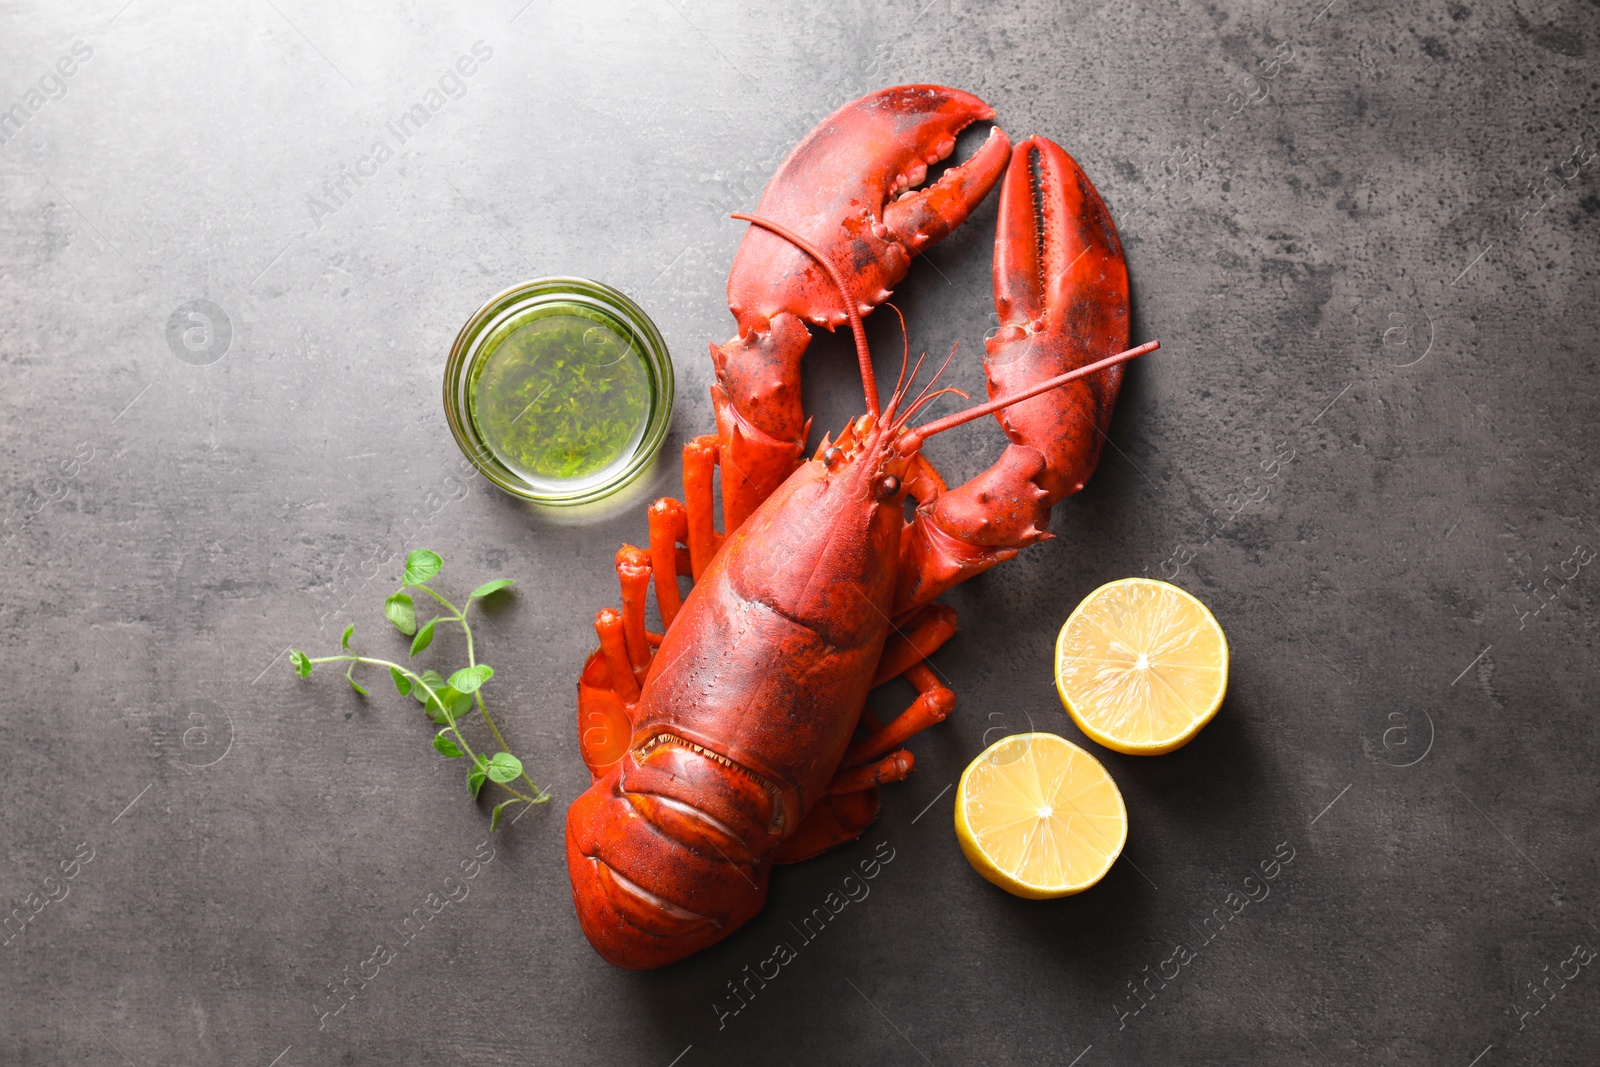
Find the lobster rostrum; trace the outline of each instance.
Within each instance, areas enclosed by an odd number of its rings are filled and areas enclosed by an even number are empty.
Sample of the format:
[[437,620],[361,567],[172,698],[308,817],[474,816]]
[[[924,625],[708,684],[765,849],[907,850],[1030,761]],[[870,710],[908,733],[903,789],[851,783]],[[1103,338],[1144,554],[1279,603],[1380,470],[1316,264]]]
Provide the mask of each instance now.
[[[649,508],[649,549],[624,545],[616,556],[623,608],[597,614],[600,647],[587,660],[578,687],[580,747],[594,781],[567,812],[567,857],[579,922],[596,951],[619,967],[650,968],[676,961],[722,939],[760,911],[773,864],[803,860],[859,836],[878,813],[879,785],[906,778],[915,763],[904,742],[953,711],[955,698],[923,660],[956,632],[955,613],[934,599],[946,589],[1045,538],[1051,505],[1081,488],[1097,463],[1125,362],[1157,345],[1128,350],[1128,281],[1117,232],[1099,196],[1073,160],[1051,141],[1031,137],[1013,148],[997,128],[974,158],[921,191],[926,165],[948,156],[959,128],[993,114],[979,99],[947,88],[910,86],[880,91],[839,109],[800,143],[767,188],[736,259],[728,291],[741,334],[714,350],[718,435],[695,438],[684,449],[684,501],[661,499]],[[880,403],[861,320],[905,275],[910,257],[957,226],[1003,172],[993,285],[1001,327],[987,342],[988,403],[914,427],[910,419],[938,394],[932,381],[913,399],[904,368],[887,406]],[[863,379],[866,412],[800,463],[807,424],[799,410],[798,364],[809,324],[850,323]],[[993,467],[951,491],[920,449],[929,436],[994,412],[1011,442]],[[905,677],[919,695],[894,721],[881,725],[864,706],[871,687]],[[649,633],[644,613],[652,578],[665,633]],[[721,466],[725,533],[714,528],[712,481]],[[678,576],[693,577],[693,590],[681,597]],[[904,518],[907,496],[918,502],[913,520]]]

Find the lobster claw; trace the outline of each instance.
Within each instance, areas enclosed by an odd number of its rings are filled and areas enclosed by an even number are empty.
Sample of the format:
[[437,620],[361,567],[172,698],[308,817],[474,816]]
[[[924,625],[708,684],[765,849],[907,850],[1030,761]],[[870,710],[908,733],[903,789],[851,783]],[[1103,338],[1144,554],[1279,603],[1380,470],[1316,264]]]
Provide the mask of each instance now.
[[[835,258],[866,314],[885,299],[908,271],[911,257],[953,231],[986,196],[1005,167],[1010,142],[998,127],[971,160],[950,169],[928,189],[912,190],[926,178],[928,167],[951,155],[958,133],[972,123],[993,118],[994,110],[974,95],[941,86],[911,85],[881,90],[844,105],[813,129],[788,156],[767,187],[756,213],[790,228]],[[812,324],[832,328],[846,321],[839,294],[823,270],[795,245],[763,229],[751,228],[744,237],[730,273],[727,298],[742,331],[766,329],[766,324],[784,311]]]
[[[990,399],[1019,394],[1052,378],[1082,368],[1126,349],[1129,333],[1128,280],[1121,246],[1112,218],[1086,175],[1066,152],[1049,140],[1032,136],[1016,145],[1001,189],[993,274],[994,296],[1001,327],[987,340],[985,365]],[[1099,460],[1123,374],[1119,364],[1003,408],[996,415],[1011,443],[992,467],[921,508],[908,536],[893,610],[897,616],[931,600],[945,590],[1047,537],[1051,506],[1085,485]]]
[[[1116,227],[1098,193],[1075,161],[1053,141],[1033,136],[1016,145],[1001,191],[993,273],[994,299],[1001,327],[987,342],[986,368],[991,397],[1013,394],[1042,380],[1078,368],[1127,348],[1129,333],[1127,271]],[[1010,440],[1039,450],[1046,463],[1036,482],[1047,491],[1046,508],[1082,488],[1098,461],[1124,371],[1117,366],[1003,410],[998,416]]]
[[[1011,144],[997,127],[979,151],[926,188],[912,189],[926,178],[928,167],[948,157],[962,128],[993,117],[993,109],[972,94],[941,86],[913,85],[880,90],[843,106],[815,127],[788,156],[763,193],[756,215],[786,227],[822,251],[838,269],[863,316],[887,298],[909,269],[911,258],[955,229],[986,196],[1005,168]],[[752,227],[745,233],[730,274],[726,293],[739,330],[727,343],[710,348],[718,378],[712,389],[719,433],[725,532],[730,534],[799,464],[809,428],[802,406],[800,362],[810,341],[809,324],[833,328],[847,320],[843,299],[825,271],[793,243],[762,227]]]

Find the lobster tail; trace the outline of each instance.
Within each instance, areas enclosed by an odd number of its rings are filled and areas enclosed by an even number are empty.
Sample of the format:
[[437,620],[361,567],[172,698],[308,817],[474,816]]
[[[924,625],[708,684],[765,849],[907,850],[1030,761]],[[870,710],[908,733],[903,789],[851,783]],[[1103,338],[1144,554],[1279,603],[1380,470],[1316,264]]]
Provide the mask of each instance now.
[[726,937],[760,911],[765,898],[776,826],[775,798],[763,785],[717,754],[674,736],[665,736],[636,757],[631,752],[575,801],[567,815],[567,858],[579,924],[600,955],[618,967],[654,969],[690,955]]

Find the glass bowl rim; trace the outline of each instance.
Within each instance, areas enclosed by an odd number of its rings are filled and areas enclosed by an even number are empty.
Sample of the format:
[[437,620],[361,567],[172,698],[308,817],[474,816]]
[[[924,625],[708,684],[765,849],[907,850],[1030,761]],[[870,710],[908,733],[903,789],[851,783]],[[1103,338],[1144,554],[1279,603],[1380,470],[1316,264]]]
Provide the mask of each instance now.
[[[560,506],[591,503],[610,496],[630,483],[656,459],[670,426],[675,396],[674,372],[670,352],[656,325],[637,303],[615,287],[596,280],[574,276],[545,276],[518,283],[490,297],[465,321],[452,344],[444,372],[443,399],[446,417],[456,444],[476,469],[504,492],[538,504]],[[500,461],[480,438],[472,419],[466,388],[471,369],[480,354],[480,341],[494,332],[494,328],[514,315],[543,304],[563,301],[589,305],[613,319],[636,341],[652,383],[652,403],[643,434],[627,464],[603,482],[569,492],[535,489]]]

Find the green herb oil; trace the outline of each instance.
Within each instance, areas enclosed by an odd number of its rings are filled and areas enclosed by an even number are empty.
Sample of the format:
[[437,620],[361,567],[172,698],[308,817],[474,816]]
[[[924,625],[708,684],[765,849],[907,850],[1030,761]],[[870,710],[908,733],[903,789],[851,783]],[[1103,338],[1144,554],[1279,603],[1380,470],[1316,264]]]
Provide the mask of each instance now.
[[602,480],[631,459],[645,432],[651,406],[651,378],[642,357],[626,333],[585,308],[541,308],[535,317],[516,320],[499,328],[478,360],[470,390],[473,420],[484,443],[501,462],[532,485],[555,489]]

